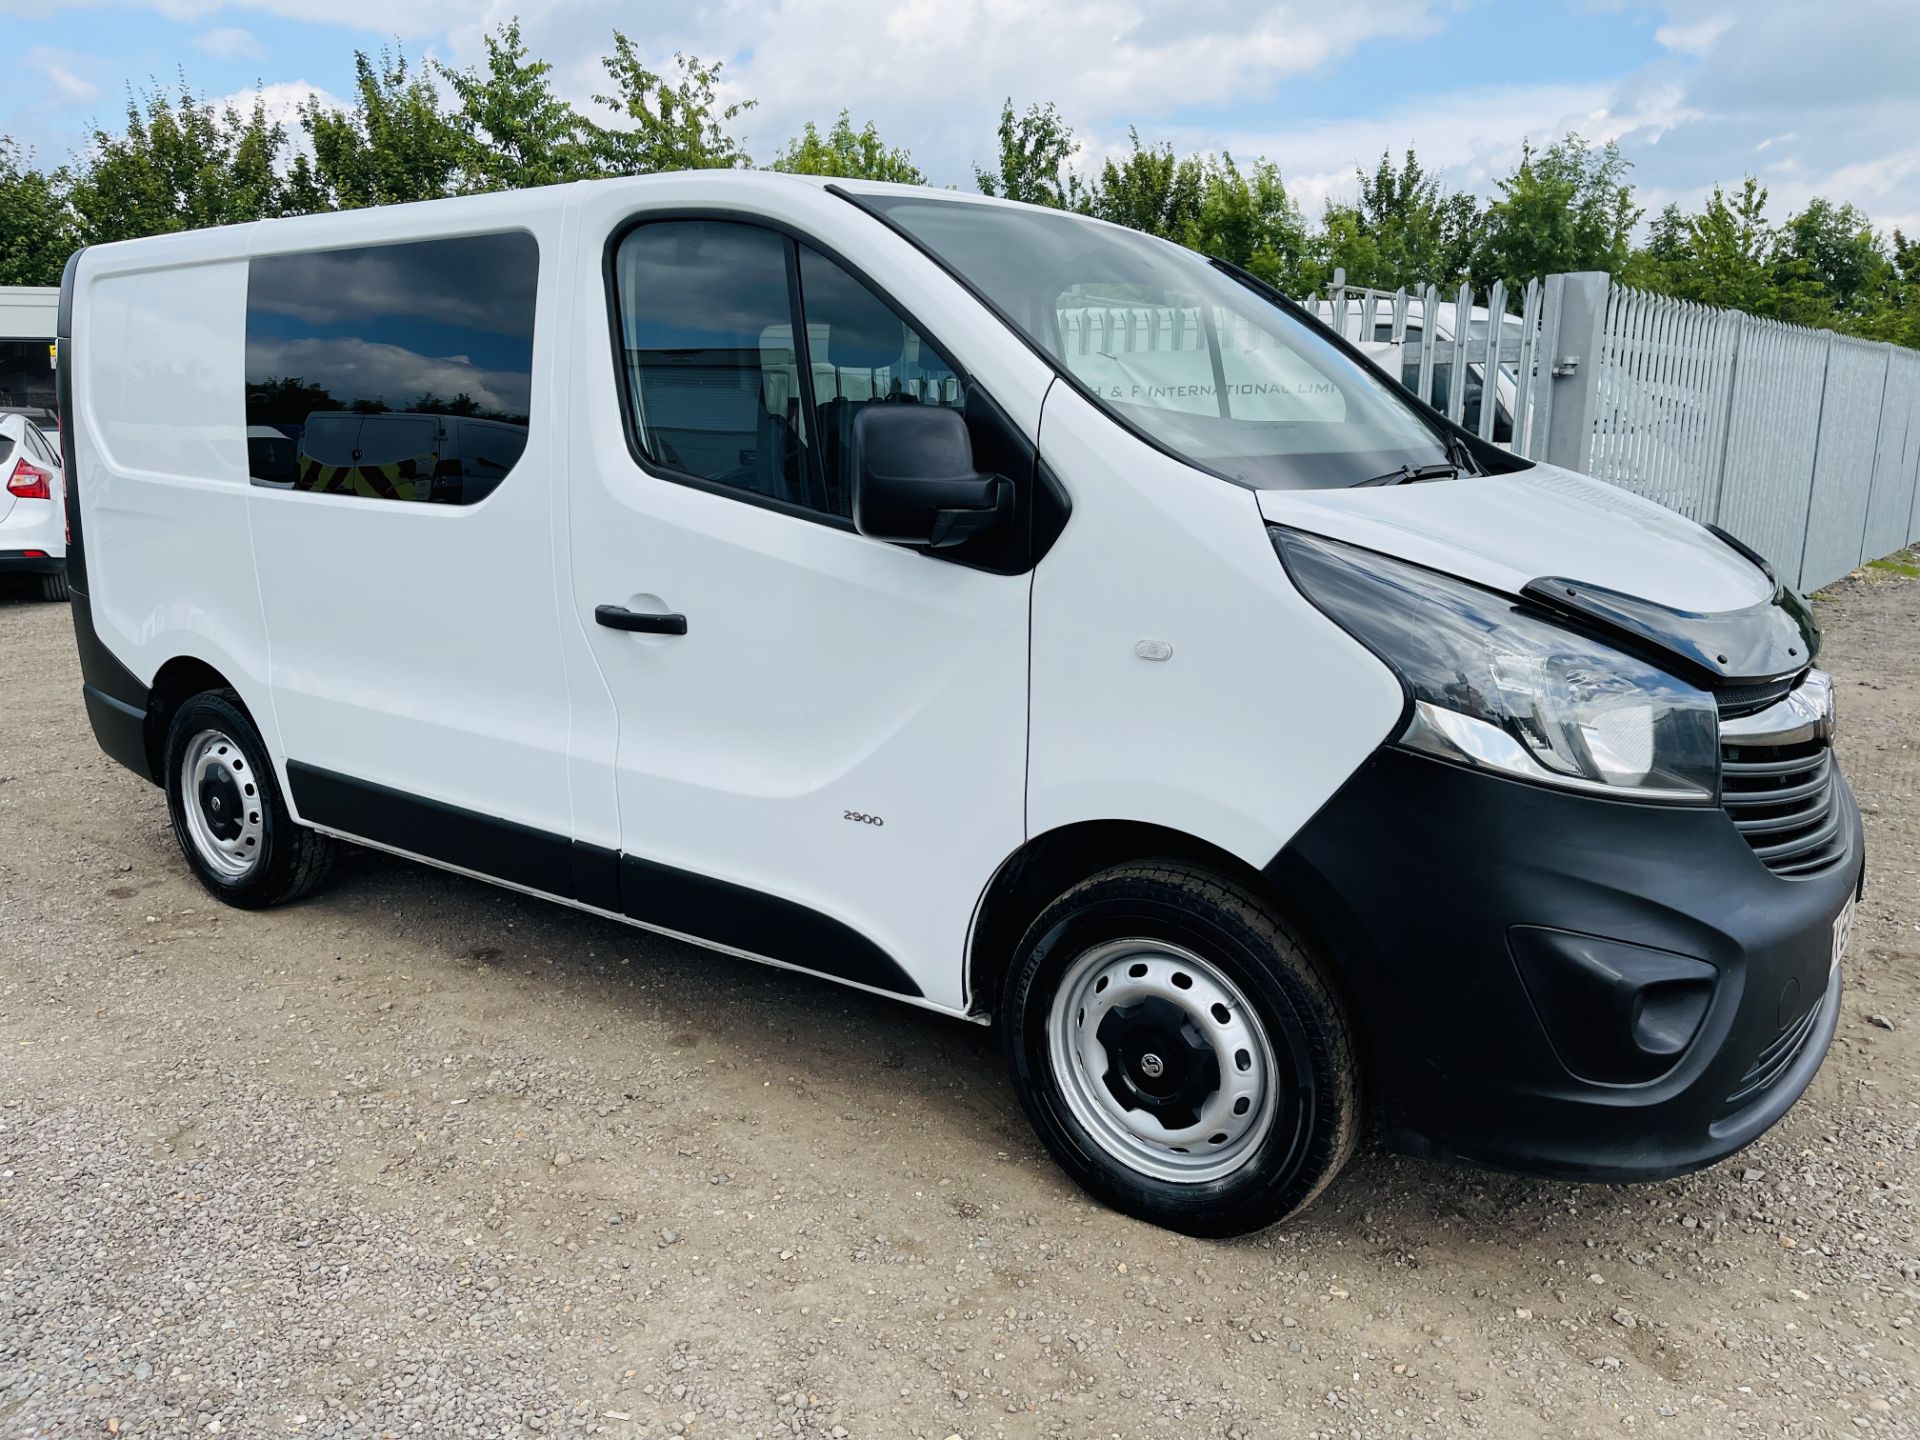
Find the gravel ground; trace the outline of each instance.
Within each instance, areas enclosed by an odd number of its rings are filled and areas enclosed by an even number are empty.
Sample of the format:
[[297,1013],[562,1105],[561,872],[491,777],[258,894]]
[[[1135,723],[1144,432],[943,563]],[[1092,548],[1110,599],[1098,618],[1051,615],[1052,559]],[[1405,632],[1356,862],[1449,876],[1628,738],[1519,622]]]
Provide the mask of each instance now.
[[1365,1153],[1301,1222],[1239,1243],[1194,1242],[1090,1207],[1044,1158],[1003,1079],[992,1034],[362,851],[313,901],[264,915],[213,906],[177,858],[160,795],[101,756],[86,726],[65,607],[0,602],[0,1437],[95,1435],[1109,1437],[1920,1434],[1920,1250],[1914,1205],[1920,1170],[1920,582],[1885,572],[1849,580],[1819,604],[1842,704],[1841,748],[1866,810],[1873,869],[1846,966],[1849,989],[1834,1053],[1805,1101],[1748,1153],[1684,1181],[1618,1189],[1524,1182]]

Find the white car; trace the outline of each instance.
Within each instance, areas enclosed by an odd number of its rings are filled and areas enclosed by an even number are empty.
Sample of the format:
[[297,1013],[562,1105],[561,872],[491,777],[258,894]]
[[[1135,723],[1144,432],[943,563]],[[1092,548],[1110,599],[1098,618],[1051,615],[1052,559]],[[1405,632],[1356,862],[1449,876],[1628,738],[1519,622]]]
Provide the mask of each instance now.
[[1196,1234],[1238,1234],[1293,1214],[1330,1183],[1369,1120],[1401,1151],[1584,1180],[1668,1176],[1720,1160],[1773,1126],[1811,1082],[1837,1025],[1841,951],[1864,872],[1860,816],[1831,749],[1832,699],[1809,609],[1738,542],[1589,478],[1530,463],[1439,418],[1293,303],[1183,248],[1083,217],[921,188],[710,171],[592,182],[175,234],[83,250],[66,272],[58,353],[73,499],[73,609],[90,719],[104,750],[164,789],[185,864],[225,904],[265,908],[311,892],[342,841],[410,857],[703,945],[1001,1028],[1010,1077],[1041,1139],[1076,1181],[1121,1210]]
[[55,601],[67,599],[63,472],[56,445],[35,421],[21,412],[0,412],[0,573],[29,575],[42,598]]

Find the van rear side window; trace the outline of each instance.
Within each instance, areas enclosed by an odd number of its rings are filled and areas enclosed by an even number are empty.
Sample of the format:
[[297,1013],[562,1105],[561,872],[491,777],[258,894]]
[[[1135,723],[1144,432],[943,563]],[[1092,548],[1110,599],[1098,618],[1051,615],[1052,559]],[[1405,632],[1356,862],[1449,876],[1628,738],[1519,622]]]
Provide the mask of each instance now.
[[262,257],[250,261],[247,310],[246,415],[251,478],[264,487],[402,501],[472,504],[490,494],[522,456],[529,422],[538,251],[532,235],[517,232]]

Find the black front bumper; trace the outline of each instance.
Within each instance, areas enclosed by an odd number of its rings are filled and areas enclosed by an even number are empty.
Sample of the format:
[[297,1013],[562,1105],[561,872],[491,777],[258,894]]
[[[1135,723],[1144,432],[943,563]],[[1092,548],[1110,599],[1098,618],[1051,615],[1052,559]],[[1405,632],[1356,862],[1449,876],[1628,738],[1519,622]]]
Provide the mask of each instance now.
[[63,574],[67,567],[64,557],[54,557],[43,554],[30,555],[20,551],[0,551],[0,574]]
[[[1785,879],[1766,870],[1723,810],[1614,802],[1512,781],[1391,748],[1380,751],[1266,869],[1282,897],[1330,950],[1347,982],[1389,1141],[1396,1149],[1562,1179],[1657,1179],[1710,1165],[1748,1144],[1781,1118],[1817,1072],[1837,1024],[1841,978],[1832,963],[1834,920],[1861,886],[1864,848],[1858,811],[1844,778],[1834,775],[1848,841],[1834,866],[1813,878]],[[1697,1029],[1667,1025],[1653,996],[1691,995]],[[1666,977],[1660,989],[1633,992],[1635,970]],[[1663,1029],[1669,1057],[1649,1056],[1634,1035],[1659,1049]]]

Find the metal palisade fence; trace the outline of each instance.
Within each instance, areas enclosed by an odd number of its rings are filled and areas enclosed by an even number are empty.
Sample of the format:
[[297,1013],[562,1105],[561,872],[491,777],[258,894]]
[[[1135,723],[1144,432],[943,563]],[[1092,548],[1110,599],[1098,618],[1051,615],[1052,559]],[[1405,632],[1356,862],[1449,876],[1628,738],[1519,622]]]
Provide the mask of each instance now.
[[1841,578],[1858,565],[1920,541],[1920,353],[1641,292],[1613,284],[1603,273],[1544,276],[1512,297],[1498,284],[1479,302],[1465,285],[1444,300],[1437,290],[1382,292],[1335,288],[1305,303],[1320,319],[1365,348],[1416,395],[1481,436],[1528,456],[1588,473],[1729,531],[1766,556],[1781,577],[1808,591]]

